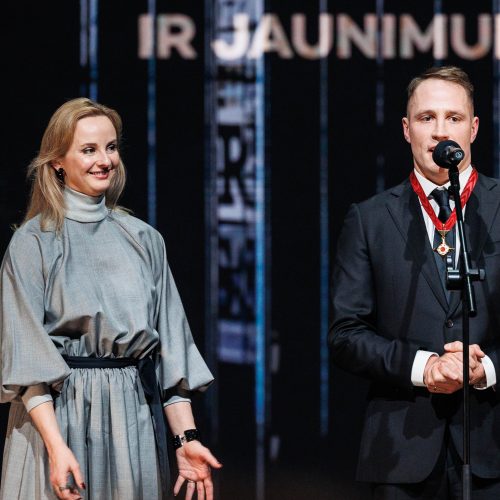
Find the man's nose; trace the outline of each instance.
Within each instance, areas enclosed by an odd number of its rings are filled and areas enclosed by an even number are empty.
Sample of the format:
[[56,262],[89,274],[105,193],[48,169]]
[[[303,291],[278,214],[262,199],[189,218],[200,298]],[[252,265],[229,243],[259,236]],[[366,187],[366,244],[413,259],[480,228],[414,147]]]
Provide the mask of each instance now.
[[434,140],[441,141],[450,139],[449,138],[449,134],[447,126],[446,120],[442,120],[438,119],[435,122],[434,130],[432,135]]

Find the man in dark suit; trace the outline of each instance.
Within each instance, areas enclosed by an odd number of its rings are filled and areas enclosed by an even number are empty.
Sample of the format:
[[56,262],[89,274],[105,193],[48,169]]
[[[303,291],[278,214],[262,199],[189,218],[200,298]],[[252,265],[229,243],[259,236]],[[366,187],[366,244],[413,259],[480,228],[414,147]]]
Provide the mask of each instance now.
[[[407,116],[403,118],[404,137],[411,146],[414,169],[408,181],[350,208],[339,240],[333,276],[333,318],[329,339],[333,361],[342,368],[372,380],[358,463],[357,479],[372,483],[373,497],[378,499],[461,498],[462,410],[462,385],[470,385],[471,405],[471,445],[472,487],[474,499],[500,499],[500,391],[495,391],[496,378],[500,365],[500,188],[498,181],[477,173],[471,165],[471,145],[478,132],[479,120],[474,115],[473,88],[466,73],[455,67],[430,68],[412,81],[408,88]],[[442,140],[455,140],[466,154],[459,166],[461,193],[464,200],[465,230],[471,251],[472,265],[485,268],[486,280],[474,284],[478,313],[470,322],[470,378],[464,381],[462,375],[462,313],[460,293],[446,291],[444,281],[444,257],[437,250],[458,259],[459,243],[454,236],[456,228],[450,215],[456,201],[448,196],[448,171],[437,166],[431,157],[435,147]],[[438,233],[446,222],[447,233]]]

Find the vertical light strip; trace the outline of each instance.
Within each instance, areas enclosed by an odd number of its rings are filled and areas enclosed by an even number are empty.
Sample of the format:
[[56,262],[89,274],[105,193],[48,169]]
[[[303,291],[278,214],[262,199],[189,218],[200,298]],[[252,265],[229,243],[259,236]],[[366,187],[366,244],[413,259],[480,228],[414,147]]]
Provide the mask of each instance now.
[[147,171],[147,181],[148,203],[147,209],[148,219],[148,223],[155,228],[157,224],[157,167],[156,163],[157,149],[157,144],[156,140],[157,132],[156,109],[157,104],[156,85],[156,79],[157,75],[156,66],[156,48],[157,44],[156,37],[157,30],[156,7],[156,0],[148,0],[148,14],[151,20],[152,26],[152,48],[151,53],[148,59],[147,92],[147,136],[148,148]]
[[[329,104],[328,93],[329,84],[328,57],[323,57],[320,61],[319,116],[320,122],[319,194],[320,209],[320,436],[327,437],[329,429],[329,351],[327,343],[329,316],[329,188],[328,184],[329,180],[328,170],[329,166],[329,131],[328,108]],[[328,0],[319,0],[319,14],[328,14]]]
[[[266,60],[262,53],[255,59],[241,55],[236,58],[223,56],[234,41],[236,13],[247,19],[250,30],[259,24],[264,12],[265,0],[214,0],[213,6],[206,3],[207,36],[218,41],[214,55],[206,54],[206,77],[213,83],[205,86],[206,108],[206,131],[213,139],[206,143],[207,178],[206,182],[207,238],[209,245],[206,265],[215,268],[207,271],[207,292],[212,297],[206,313],[216,342],[212,342],[211,348],[216,345],[217,362],[249,365],[254,371],[253,387],[255,404],[255,499],[263,500],[265,495],[266,437],[269,394],[269,372],[267,365],[270,289],[269,269],[267,258],[270,254],[268,177],[270,172],[266,165],[266,115],[269,111]],[[217,413],[214,408],[211,415],[216,419]],[[207,25],[211,22],[216,33]],[[207,42],[207,50],[213,45]]]
[[[204,85],[204,142],[205,149],[204,162],[205,234],[205,358],[216,380],[217,380],[218,364],[216,347],[218,343],[217,330],[218,303],[219,297],[218,249],[217,190],[216,148],[217,132],[215,109],[216,98],[215,91],[215,77],[216,73],[215,58],[211,46],[215,31],[216,11],[214,0],[205,0],[204,53],[205,58]],[[207,423],[210,433],[210,439],[212,443],[218,443],[218,384],[214,384],[208,392],[206,397]]]
[[85,67],[88,62],[88,0],[80,0],[80,66]]
[[[385,82],[383,49],[382,45],[383,35],[382,25],[384,17],[384,13],[385,9],[384,0],[376,0],[376,12],[378,23],[378,41],[377,60],[376,103],[376,121],[378,142],[381,143],[380,139],[383,137],[383,130],[385,123]],[[383,150],[379,150],[376,159],[376,192],[379,193],[385,190],[385,156]]]
[[[255,388],[256,453],[256,500],[265,500],[265,461],[266,409],[266,363],[266,337],[267,323],[266,304],[267,300],[266,279],[267,274],[266,269],[266,170],[265,143],[265,110],[266,103],[265,54],[256,60],[255,77],[255,125],[256,141],[255,145],[256,169],[255,199],[256,203],[255,212],[255,312],[256,331]],[[260,20],[264,12],[264,0],[256,0],[255,5],[255,19]]]
[[[80,66],[82,69],[86,69],[88,65],[88,0],[80,0]],[[80,96],[86,96],[88,92],[87,83],[85,80],[80,83]],[[86,73],[83,70],[82,75]]]
[[[436,16],[442,14],[443,9],[442,8],[442,0],[434,0],[434,8],[433,6],[434,12],[434,19],[436,19]],[[441,59],[434,59],[434,66],[442,66],[443,64],[443,60]]]
[[[496,49],[495,50],[496,44],[494,44],[493,55],[493,72],[494,76],[493,103],[493,117],[494,133],[493,137],[497,137],[493,141],[494,148],[493,155],[493,176],[500,179],[500,62],[497,58]],[[495,20],[500,14],[500,0],[493,0],[492,11],[493,9],[493,22],[495,37],[500,36],[495,30],[499,28]]]
[[98,0],[90,0],[89,15],[90,20],[89,27],[89,70],[90,74],[89,89],[89,95],[90,99],[97,100],[98,98],[98,79],[99,75],[98,68],[98,36],[99,32],[98,27],[99,20],[98,16],[99,2]]

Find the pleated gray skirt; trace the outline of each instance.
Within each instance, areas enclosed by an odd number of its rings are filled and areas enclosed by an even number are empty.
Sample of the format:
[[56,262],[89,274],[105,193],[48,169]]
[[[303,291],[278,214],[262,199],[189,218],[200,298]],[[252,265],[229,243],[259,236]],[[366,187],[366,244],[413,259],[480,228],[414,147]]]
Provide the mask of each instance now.
[[[131,366],[118,369],[72,369],[69,377],[65,380],[60,396],[55,399],[55,411],[62,435],[78,461],[87,487],[81,494],[87,500],[161,500],[161,487],[158,470],[155,440],[150,410],[145,398],[136,368]],[[21,402],[13,402],[11,406],[3,458],[3,464],[0,493],[0,500],[52,500],[57,498],[52,489],[49,479],[48,457],[42,440]]]

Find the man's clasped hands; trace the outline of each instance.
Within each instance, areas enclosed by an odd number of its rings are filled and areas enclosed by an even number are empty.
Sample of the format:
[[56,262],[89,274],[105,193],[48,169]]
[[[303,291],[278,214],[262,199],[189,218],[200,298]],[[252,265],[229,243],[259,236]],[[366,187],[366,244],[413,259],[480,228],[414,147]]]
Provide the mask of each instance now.
[[[451,394],[459,390],[463,387],[463,344],[459,341],[455,341],[444,345],[445,352],[441,356],[435,355],[431,356],[428,360],[424,370],[424,382],[430,392],[434,393]],[[485,354],[477,343],[469,346],[469,385],[481,385],[486,381],[486,377],[484,367],[482,363]]]

